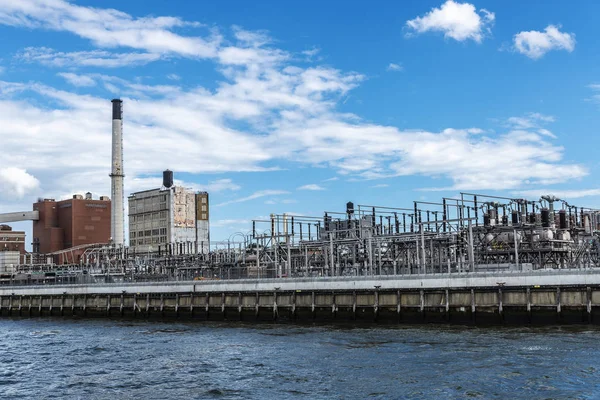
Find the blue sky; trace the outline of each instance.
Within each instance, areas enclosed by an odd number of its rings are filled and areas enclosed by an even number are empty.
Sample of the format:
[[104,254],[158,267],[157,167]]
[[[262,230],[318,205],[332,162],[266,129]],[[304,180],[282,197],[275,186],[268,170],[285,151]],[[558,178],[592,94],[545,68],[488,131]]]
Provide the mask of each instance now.
[[[226,239],[230,233],[251,229],[251,219],[284,212],[321,216],[323,210],[341,210],[346,202],[406,207],[414,200],[433,201],[465,191],[534,198],[549,192],[587,206],[600,206],[599,165],[597,159],[600,87],[597,39],[600,28],[591,20],[600,10],[598,2],[584,1],[575,6],[563,1],[529,2],[512,1],[314,2],[62,1],[0,0],[0,123],[2,135],[0,177],[0,213],[30,208],[37,197],[65,197],[90,190],[96,195],[110,194],[110,98],[124,98],[126,193],[159,186],[161,170],[171,168],[182,185],[211,192],[213,239]],[[31,223],[15,224],[15,228],[30,231]]]

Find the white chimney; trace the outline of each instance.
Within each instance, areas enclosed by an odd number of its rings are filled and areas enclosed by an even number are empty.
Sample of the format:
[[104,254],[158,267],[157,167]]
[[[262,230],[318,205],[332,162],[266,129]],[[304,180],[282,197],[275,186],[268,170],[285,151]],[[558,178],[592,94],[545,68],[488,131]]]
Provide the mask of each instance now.
[[111,208],[111,236],[114,244],[120,246],[124,246],[124,194],[123,181],[124,177],[123,170],[123,151],[122,128],[122,102],[119,98],[112,100],[112,167],[110,176],[111,178],[111,195],[112,199]]

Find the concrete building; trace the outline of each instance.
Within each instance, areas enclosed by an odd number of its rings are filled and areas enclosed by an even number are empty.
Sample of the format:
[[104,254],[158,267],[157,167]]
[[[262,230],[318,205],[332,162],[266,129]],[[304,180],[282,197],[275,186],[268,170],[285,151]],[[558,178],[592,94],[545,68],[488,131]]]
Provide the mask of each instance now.
[[206,254],[209,250],[209,197],[207,192],[194,192],[178,186],[156,189],[133,193],[128,197],[129,211],[129,230],[130,250],[139,253],[156,252],[160,251],[169,254]]
[[104,195],[98,200],[92,199],[91,193],[87,193],[85,198],[81,195],[74,195],[72,199],[63,200],[58,202],[53,199],[40,199],[33,205],[33,209],[39,212],[39,220],[33,222],[33,252],[45,254],[89,244],[105,244],[109,243],[111,227],[111,200]]
[[21,254],[17,251],[0,251],[0,274],[10,274],[15,272],[15,266],[19,265],[20,263]]
[[0,225],[0,252],[7,252],[5,251],[17,252],[20,254],[25,254],[25,232],[21,231],[13,231],[11,227],[7,225]]

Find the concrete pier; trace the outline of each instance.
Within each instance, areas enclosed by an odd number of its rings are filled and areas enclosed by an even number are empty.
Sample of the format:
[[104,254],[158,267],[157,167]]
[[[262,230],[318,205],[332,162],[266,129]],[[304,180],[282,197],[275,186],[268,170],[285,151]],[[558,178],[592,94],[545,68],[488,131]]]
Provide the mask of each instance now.
[[445,275],[441,274],[339,278],[237,280],[115,284],[105,285],[20,286],[0,288],[0,313],[3,317],[54,316],[150,318],[172,318],[202,320],[332,321],[404,322],[497,323],[519,324],[536,323],[563,324],[600,322],[600,272],[593,270],[572,270],[567,272],[546,271],[523,273],[478,273]]

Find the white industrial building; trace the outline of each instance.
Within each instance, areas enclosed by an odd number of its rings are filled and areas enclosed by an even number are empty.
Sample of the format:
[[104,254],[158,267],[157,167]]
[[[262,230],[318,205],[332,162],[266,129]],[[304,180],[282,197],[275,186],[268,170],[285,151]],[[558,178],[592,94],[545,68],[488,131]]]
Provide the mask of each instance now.
[[207,192],[195,192],[179,186],[175,186],[167,188],[162,188],[143,191],[131,194],[128,199],[129,209],[129,230],[130,250],[138,253],[159,252],[163,254],[207,254],[209,250],[209,198]]

